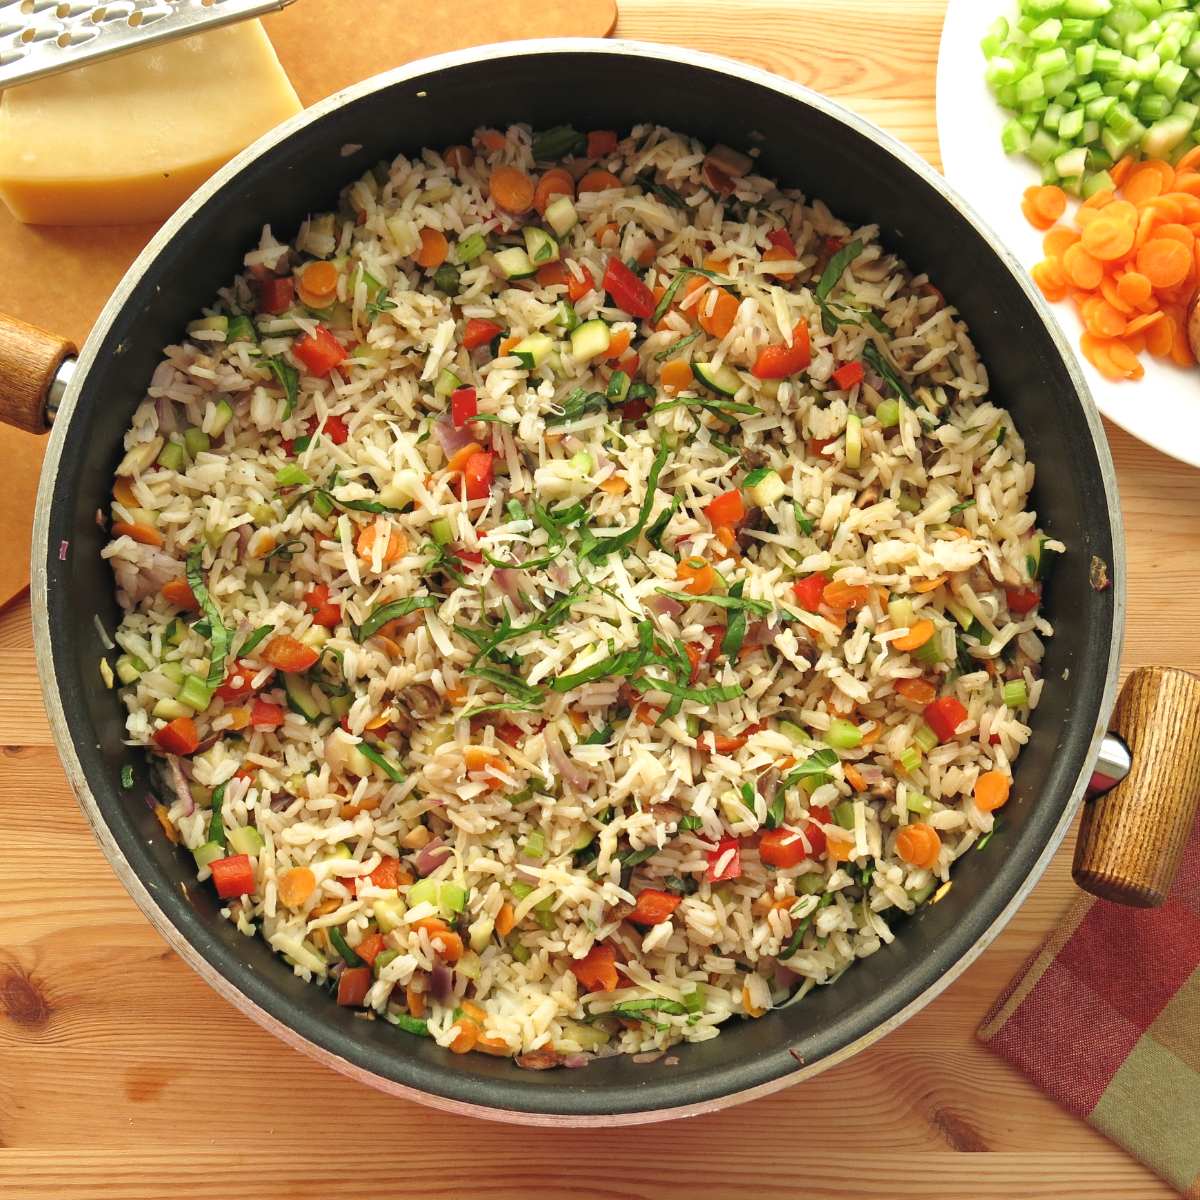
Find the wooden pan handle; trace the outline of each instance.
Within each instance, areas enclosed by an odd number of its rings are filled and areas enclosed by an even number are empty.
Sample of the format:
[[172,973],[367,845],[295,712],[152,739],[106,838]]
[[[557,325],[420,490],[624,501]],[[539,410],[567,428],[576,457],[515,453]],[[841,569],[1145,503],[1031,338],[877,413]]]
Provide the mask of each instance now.
[[34,433],[45,432],[49,427],[46,408],[47,395],[63,360],[77,351],[69,341],[10,317],[0,315],[0,421]]
[[1137,907],[1157,907],[1166,900],[1195,820],[1200,796],[1200,678],[1179,670],[1155,667],[1138,669],[1127,679],[1114,712],[1113,729],[1124,738],[1132,753],[1132,768],[1126,778],[1109,792],[1085,804],[1072,874],[1080,887],[1102,898]]

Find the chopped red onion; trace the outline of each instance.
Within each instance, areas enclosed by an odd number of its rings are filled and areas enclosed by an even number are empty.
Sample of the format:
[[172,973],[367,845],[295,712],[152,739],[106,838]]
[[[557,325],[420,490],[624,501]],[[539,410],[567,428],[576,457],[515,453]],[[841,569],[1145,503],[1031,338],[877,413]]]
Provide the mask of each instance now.
[[648,606],[660,615],[669,616],[673,618],[678,617],[684,610],[683,604],[666,595],[655,595],[649,599]]
[[166,396],[160,396],[156,402],[156,411],[158,418],[158,428],[160,434],[166,437],[178,430],[177,415],[174,402]]
[[453,975],[449,967],[439,962],[434,965],[429,974],[429,995],[436,1002],[442,1005],[448,1004],[453,996]]
[[561,1060],[561,1066],[570,1069],[574,1069],[586,1067],[595,1056],[584,1052],[577,1052],[564,1055]]
[[60,561],[64,561],[67,559],[69,547],[69,540],[62,540],[60,543],[59,552],[58,556]]
[[448,416],[442,416],[433,426],[433,430],[444,453],[449,457],[464,447],[470,444],[474,439],[469,428],[456,429]]
[[414,861],[414,866],[418,874],[423,877],[427,876],[434,871],[452,855],[452,848],[444,844],[443,839],[438,837],[433,839],[422,848],[416,855]]
[[184,803],[186,809],[182,815],[189,816],[194,812],[195,802],[189,786],[179,757],[174,755],[165,756],[169,776],[174,793],[178,801]]
[[584,790],[588,782],[587,774],[576,766],[570,759],[555,735],[546,739],[547,754],[563,781],[578,791]]

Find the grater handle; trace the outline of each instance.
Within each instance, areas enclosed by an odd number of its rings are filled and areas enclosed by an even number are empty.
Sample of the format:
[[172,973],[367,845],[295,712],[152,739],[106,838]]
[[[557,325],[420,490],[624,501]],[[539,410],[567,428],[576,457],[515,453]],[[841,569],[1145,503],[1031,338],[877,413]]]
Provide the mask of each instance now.
[[67,340],[13,318],[0,314],[0,421],[30,432],[39,433],[47,431],[74,363],[75,346]]

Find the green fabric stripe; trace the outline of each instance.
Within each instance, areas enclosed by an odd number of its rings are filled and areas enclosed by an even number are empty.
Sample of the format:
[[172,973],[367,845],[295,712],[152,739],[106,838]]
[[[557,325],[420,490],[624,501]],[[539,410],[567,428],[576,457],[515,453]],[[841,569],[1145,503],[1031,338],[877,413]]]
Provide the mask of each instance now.
[[[1198,968],[1171,999],[1153,1022],[1148,1031],[1149,1036],[1180,1059],[1186,1066],[1200,1074],[1200,969]],[[1198,1102],[1200,1102],[1200,1084],[1198,1084]]]
[[1143,1035],[1114,1077],[1089,1118],[1089,1123],[1120,1145],[1180,1191],[1186,1191],[1200,1172],[1200,1075],[1152,1037]]

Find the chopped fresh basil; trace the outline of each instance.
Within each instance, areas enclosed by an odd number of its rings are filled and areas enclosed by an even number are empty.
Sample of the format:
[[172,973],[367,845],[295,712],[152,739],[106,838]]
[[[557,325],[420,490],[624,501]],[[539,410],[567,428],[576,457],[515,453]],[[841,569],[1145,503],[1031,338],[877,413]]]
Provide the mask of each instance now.
[[670,504],[666,506],[646,529],[645,534],[648,543],[656,549],[662,550],[662,538],[666,528],[672,518],[682,505],[683,501],[683,493],[676,493]]
[[569,125],[561,125],[535,133],[532,139],[532,156],[535,161],[542,162],[558,160],[569,155],[581,155],[586,151],[587,141],[586,136]]
[[976,500],[972,498],[952,506],[948,513],[954,515],[975,506]]
[[805,778],[818,778],[823,782],[827,782],[828,772],[838,761],[838,755],[833,748],[821,748],[816,751],[789,773],[779,784],[779,791],[784,792]]
[[222,622],[221,615],[206,586],[202,568],[202,547],[198,545],[189,550],[186,562],[186,579],[197,602],[208,621],[210,628],[209,636],[211,648],[209,670],[206,682],[209,689],[217,688],[224,680],[226,659],[230,646],[231,632]]
[[615,535],[596,539],[595,545],[590,547],[586,556],[591,562],[597,562],[611,554],[622,550],[636,543],[646,524],[655,502],[658,480],[670,454],[670,448],[664,445],[658,450],[647,479],[645,495],[637,519],[631,527]]
[[743,598],[739,595],[724,595],[710,594],[694,595],[672,591],[664,588],[657,588],[658,593],[685,604],[706,603],[731,610],[745,609],[757,615],[765,616],[772,611],[772,605],[768,602]]
[[862,253],[863,243],[856,238],[836,252],[828,262],[815,289],[814,296],[819,303],[826,301],[841,279],[848,266]]
[[743,694],[743,688],[738,684],[714,686],[706,688],[692,688],[679,685],[669,681],[645,678],[639,678],[632,681],[633,686],[641,693],[656,691],[665,693],[673,697],[705,704],[719,703],[734,699]]
[[379,629],[390,621],[408,615],[417,610],[438,607],[442,601],[434,596],[422,595],[402,598],[376,607],[361,625],[351,625],[352,637],[360,643],[377,633]]
[[273,373],[284,390],[286,399],[285,408],[285,419],[291,416],[297,402],[299,385],[299,373],[296,368],[280,356],[265,358],[265,363]]
[[659,322],[670,307],[681,286],[689,276],[700,275],[707,277],[725,285],[729,285],[733,282],[715,272],[700,268],[686,268],[679,272],[668,286],[655,308],[651,318],[651,324],[655,325]]
[[655,361],[663,362],[677,354],[703,335],[703,329],[697,329],[669,346],[662,351],[654,355]]
[[635,182],[639,184],[646,190],[672,207],[680,209],[686,209],[686,203],[678,191],[671,187],[656,180],[652,169],[635,176]]
[[571,392],[561,404],[562,413],[553,413],[544,418],[547,427],[571,423],[590,413],[607,409],[608,402],[603,392],[596,391],[590,392],[579,386]]
[[873,341],[867,341],[863,347],[862,356],[894,391],[898,397],[910,406],[916,406],[911,390],[892,365],[884,357]]
[[810,535],[813,533],[814,523],[804,512],[799,501],[793,501],[793,511],[797,526],[803,534]]
[[[721,645],[721,653],[735,660],[743,644],[747,629],[747,616],[745,607],[731,610]],[[740,580],[731,586],[729,594],[731,598],[741,600],[745,581]]]
[[250,633],[236,652],[235,657],[241,657],[250,654],[268,636],[274,631],[275,626],[271,623],[258,627]]
[[540,700],[544,695],[544,689],[530,685],[523,680],[507,672],[494,668],[479,666],[467,667],[464,674],[480,678],[492,683],[503,692],[525,703],[532,703]]
[[385,758],[381,752],[369,743],[364,740],[359,743],[357,748],[367,759],[382,770],[394,782],[402,782],[405,778],[404,772],[396,765]]

